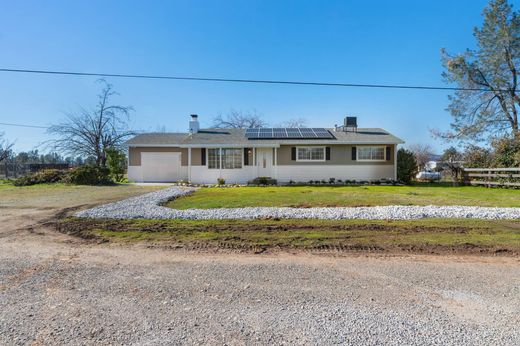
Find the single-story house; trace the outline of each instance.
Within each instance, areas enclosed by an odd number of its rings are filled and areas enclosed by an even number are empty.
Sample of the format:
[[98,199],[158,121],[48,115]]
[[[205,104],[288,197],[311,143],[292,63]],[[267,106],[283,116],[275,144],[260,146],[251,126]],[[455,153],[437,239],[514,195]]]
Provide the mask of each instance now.
[[291,182],[307,182],[311,180],[327,180],[331,178],[345,180],[363,180],[396,179],[397,145],[405,142],[381,128],[357,128],[357,119],[353,117],[346,117],[344,125],[331,128],[308,128],[200,129],[197,115],[192,114],[188,133],[150,133],[140,134],[126,142],[128,149],[128,177],[130,181],[143,182],[164,182],[185,181],[214,184],[220,178],[225,179],[226,183],[245,183],[259,177],[270,177],[282,183]]

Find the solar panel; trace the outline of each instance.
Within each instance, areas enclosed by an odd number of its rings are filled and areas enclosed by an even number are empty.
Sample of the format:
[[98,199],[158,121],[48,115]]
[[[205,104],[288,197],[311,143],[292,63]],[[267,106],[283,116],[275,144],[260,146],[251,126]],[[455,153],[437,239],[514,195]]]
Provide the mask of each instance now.
[[311,138],[315,138],[317,137],[312,128],[300,128],[300,130],[302,134],[303,138],[307,139]]
[[335,138],[332,133],[328,130],[324,128],[256,128],[252,129],[246,129],[245,133],[245,137],[249,139],[333,139]]
[[248,138],[254,138],[258,136],[259,129],[257,128],[250,128],[246,129],[245,137]]
[[314,128],[312,129],[318,138],[334,138],[332,134],[327,130],[323,128]]
[[299,128],[286,128],[286,130],[288,138],[302,138],[301,132],[300,132]]

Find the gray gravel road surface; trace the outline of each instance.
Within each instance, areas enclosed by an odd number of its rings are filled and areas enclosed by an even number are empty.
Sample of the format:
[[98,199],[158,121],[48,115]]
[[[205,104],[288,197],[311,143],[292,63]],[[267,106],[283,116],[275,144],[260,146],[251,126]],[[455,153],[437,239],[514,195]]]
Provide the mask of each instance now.
[[520,262],[512,258],[471,258],[407,257],[403,258],[351,257],[338,258],[288,254],[266,256],[199,254],[147,249],[104,246],[71,246],[59,244],[44,248],[37,243],[26,242],[22,248],[8,242],[0,244],[0,345],[39,344],[103,345],[112,344],[143,345],[194,344],[260,344],[445,345],[520,345]]

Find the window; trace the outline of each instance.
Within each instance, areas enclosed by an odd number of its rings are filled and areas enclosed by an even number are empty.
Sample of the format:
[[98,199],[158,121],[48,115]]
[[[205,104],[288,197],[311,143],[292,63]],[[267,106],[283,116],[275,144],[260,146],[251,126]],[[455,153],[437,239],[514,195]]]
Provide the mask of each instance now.
[[297,150],[297,161],[325,161],[325,148],[323,147],[298,147]]
[[222,161],[223,169],[238,169],[242,168],[242,158],[243,152],[241,148],[234,149],[228,148],[230,149],[222,149]]
[[216,148],[218,149],[209,149],[207,150],[208,156],[207,163],[208,161],[208,168],[211,169],[219,169],[220,167],[220,149]]
[[357,160],[364,161],[384,161],[385,159],[385,147],[357,147]]
[[242,160],[243,152],[241,148],[225,148],[221,149],[217,148],[212,148],[207,150],[208,156],[207,162],[208,164],[208,169],[220,169],[220,163],[221,159],[220,155],[222,155],[222,169],[238,169],[242,168]]

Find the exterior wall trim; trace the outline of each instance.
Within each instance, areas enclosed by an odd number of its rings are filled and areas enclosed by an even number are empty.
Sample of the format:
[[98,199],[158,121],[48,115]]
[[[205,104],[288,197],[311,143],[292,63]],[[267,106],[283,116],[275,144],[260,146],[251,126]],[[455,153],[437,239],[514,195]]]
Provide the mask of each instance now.
[[246,148],[244,147],[251,148],[255,147],[262,148],[278,148],[281,144],[256,144],[250,143],[252,144],[196,144],[192,145],[174,144],[131,144],[126,147],[163,147],[184,148]]
[[283,145],[301,146],[312,145],[368,145],[366,146],[375,145],[388,145],[403,144],[403,141],[394,141],[390,142],[386,141],[373,141],[369,142],[357,141],[322,141],[318,142],[310,140],[303,143],[301,141],[297,142],[289,142],[264,144],[252,142],[237,144],[127,144],[126,147],[164,147],[193,148],[218,148],[220,147],[225,148],[246,147],[251,148],[255,147],[262,148],[277,148]]
[[359,159],[359,152],[360,146],[356,147],[356,161],[363,162],[384,162],[387,160],[386,153],[386,146],[376,145],[372,146],[365,146],[368,147],[374,147],[383,148],[384,156],[384,158],[382,159]]
[[[326,147],[324,146],[319,146],[316,145],[312,146],[297,146],[296,149],[296,161],[299,162],[325,162],[326,160]],[[311,148],[310,149],[318,148],[323,150],[323,159],[318,160],[308,159],[310,160],[303,159],[299,159],[298,156],[298,151],[303,148],[307,149]]]

